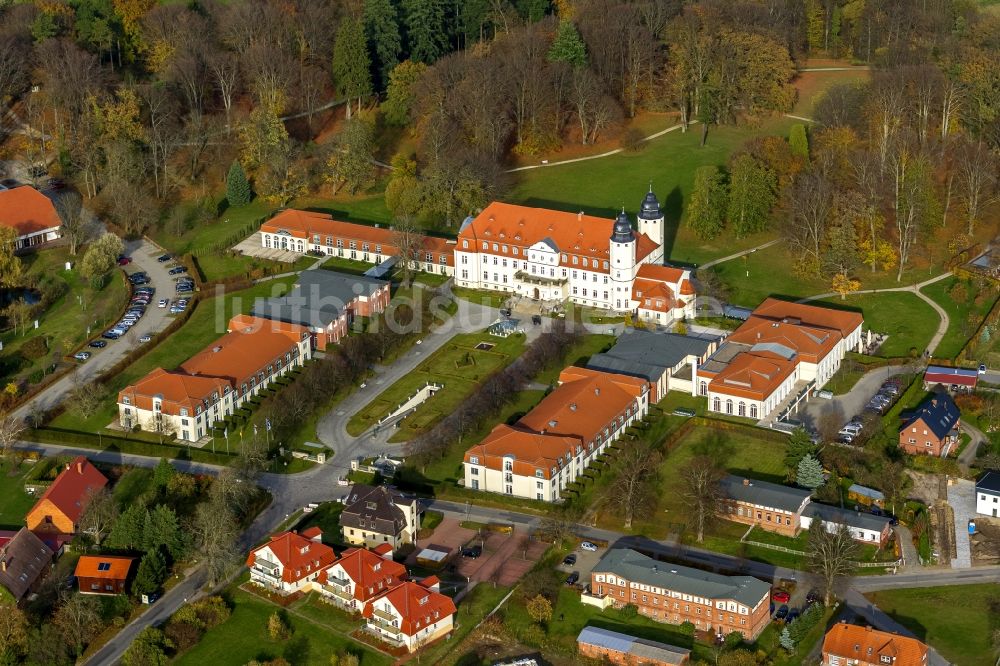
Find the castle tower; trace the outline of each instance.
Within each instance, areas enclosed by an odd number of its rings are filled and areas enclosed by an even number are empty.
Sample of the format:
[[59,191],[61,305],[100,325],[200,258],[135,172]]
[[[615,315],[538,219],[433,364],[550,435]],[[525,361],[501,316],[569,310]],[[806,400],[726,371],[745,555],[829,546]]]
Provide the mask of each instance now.
[[616,218],[610,240],[610,279],[612,291],[609,295],[609,307],[620,311],[628,308],[631,295],[632,283],[635,277],[636,249],[636,238],[629,220],[623,208],[622,212]]
[[665,219],[656,196],[653,192],[650,183],[650,188],[641,205],[638,217],[638,231],[644,234],[654,241],[660,247],[650,255],[647,261],[651,263],[662,264],[665,258],[664,253],[665,231]]

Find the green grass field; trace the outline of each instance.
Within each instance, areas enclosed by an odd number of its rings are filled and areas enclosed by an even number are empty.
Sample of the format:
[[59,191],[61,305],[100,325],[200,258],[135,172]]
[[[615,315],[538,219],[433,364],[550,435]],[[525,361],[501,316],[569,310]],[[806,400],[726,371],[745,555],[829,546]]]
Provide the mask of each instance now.
[[632,217],[635,213],[651,182],[666,215],[666,257],[675,262],[699,263],[762,243],[774,237],[770,232],[736,240],[726,235],[712,241],[702,241],[677,222],[692,188],[695,169],[705,165],[725,166],[732,152],[752,137],[769,134],[786,135],[794,121],[785,118],[769,119],[758,127],[712,127],[705,147],[699,147],[701,131],[696,125],[687,134],[676,131],[647,143],[639,152],[624,152],[609,157],[525,171],[516,173],[517,183],[505,199],[519,204],[577,212],[582,210],[592,215],[613,218],[623,205]]
[[24,487],[25,477],[33,466],[25,464],[17,465],[12,457],[8,457],[0,461],[0,529],[18,529],[23,526],[25,516],[34,504],[37,498],[25,492]]
[[291,663],[312,666],[329,666],[331,657],[348,653],[358,656],[362,666],[375,666],[392,663],[393,659],[345,636],[321,622],[303,617],[293,612],[286,613],[293,635],[285,641],[276,641],[269,638],[267,630],[268,617],[279,607],[243,591],[237,589],[232,596],[234,607],[231,617],[224,623],[208,631],[196,646],[175,660],[174,664],[197,666],[204,664],[229,665],[242,665],[252,660],[267,661],[281,657]]
[[[492,373],[510,363],[524,348],[524,336],[498,338],[484,333],[458,334],[405,377],[388,388],[350,419],[347,427],[349,434],[356,436],[366,431],[408,399],[429,382],[439,384],[443,387],[402,422],[390,441],[405,441],[426,430],[461,403],[479,383]],[[482,343],[494,346],[487,350],[475,348]]]
[[[949,315],[949,328],[934,353],[935,358],[954,358],[959,354],[984,318],[1000,294],[995,284],[990,282],[981,289],[974,285],[953,276],[924,287],[921,291],[943,308]],[[967,298],[963,301],[957,300],[952,293],[954,286],[960,282],[964,282]],[[978,299],[980,304],[974,303]]]
[[[38,330],[29,327],[27,334],[20,330],[9,329],[0,334],[3,349],[0,353],[0,373],[5,383],[17,376],[26,376],[45,367],[52,359],[51,353],[59,349],[64,356],[87,340],[87,326],[91,327],[91,336],[97,335],[105,326],[117,320],[127,302],[129,290],[119,270],[113,271],[104,287],[96,291],[90,287],[89,282],[80,277],[76,269],[65,271],[65,261],[71,261],[75,267],[82,258],[83,250],[71,258],[66,247],[56,247],[22,256],[25,284],[33,284],[43,279],[50,279],[64,286],[66,293],[54,301],[38,319]],[[44,335],[48,340],[49,353],[40,359],[32,360],[21,354],[21,347],[27,340]]]
[[260,284],[248,289],[224,294],[199,301],[189,320],[165,342],[158,345],[119,374],[108,384],[109,396],[103,408],[85,420],[70,410],[55,419],[51,425],[55,427],[94,432],[103,428],[114,419],[117,412],[116,400],[118,391],[158,367],[172,370],[225,333],[229,318],[238,313],[248,313],[252,308],[256,298],[283,295],[295,281],[294,276]]
[[993,666],[997,657],[990,640],[992,633],[1000,628],[1000,584],[979,584],[959,586],[889,590],[865,595],[878,607],[941,653],[946,659],[962,666]]

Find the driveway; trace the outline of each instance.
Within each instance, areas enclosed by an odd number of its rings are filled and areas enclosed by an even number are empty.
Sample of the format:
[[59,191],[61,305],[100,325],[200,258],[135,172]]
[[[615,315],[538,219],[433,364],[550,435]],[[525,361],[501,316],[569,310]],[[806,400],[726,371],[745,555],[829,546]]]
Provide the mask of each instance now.
[[962,479],[954,479],[953,483],[948,486],[948,502],[954,513],[954,521],[956,552],[956,558],[951,561],[952,568],[968,568],[972,566],[971,555],[971,546],[968,531],[968,521],[975,517],[975,485],[973,481]]
[[[154,334],[164,329],[172,320],[166,308],[161,309],[151,302],[142,318],[125,336],[117,340],[110,340],[104,349],[86,349],[93,353],[92,357],[15,410],[14,415],[20,419],[36,410],[48,410],[58,405],[77,385],[90,381],[115,364],[139,344],[138,340],[142,335]],[[161,249],[145,240],[127,242],[125,254],[134,260],[126,267],[126,272],[146,271],[155,290],[154,299],[174,297],[174,281],[167,271],[167,264],[160,263],[155,259],[163,253]],[[98,338],[104,330],[91,330],[92,338]]]
[[970,435],[971,439],[969,443],[958,457],[957,461],[962,468],[967,471],[975,461],[978,451],[980,445],[987,441],[986,435],[980,430],[966,421],[962,421],[960,425],[961,430]]

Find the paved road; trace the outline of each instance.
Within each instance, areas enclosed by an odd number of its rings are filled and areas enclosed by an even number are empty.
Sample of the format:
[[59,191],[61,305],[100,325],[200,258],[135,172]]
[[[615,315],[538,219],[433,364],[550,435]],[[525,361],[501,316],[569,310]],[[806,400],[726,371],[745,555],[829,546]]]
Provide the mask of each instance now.
[[[173,298],[175,294],[174,281],[167,271],[167,264],[158,263],[155,258],[163,254],[161,250],[147,241],[130,241],[126,245],[126,254],[134,260],[125,270],[130,273],[142,270],[147,272],[155,289],[154,300],[147,308],[146,313],[134,327],[122,338],[112,341],[103,349],[86,349],[94,354],[90,359],[15,410],[14,415],[21,418],[36,409],[46,410],[56,406],[79,384],[89,381],[116,363],[138,344],[139,337],[157,332],[165,328],[172,319],[167,310],[156,307],[155,299],[164,298]],[[96,339],[104,329],[95,329],[90,332]]]
[[[947,272],[913,285],[890,288],[862,290],[854,292],[850,295],[901,292],[911,292],[930,305],[937,313],[939,317],[939,325],[934,335],[928,344],[926,350],[927,354],[932,355],[948,330],[950,322],[949,316],[945,310],[932,299],[920,291],[924,287],[950,277],[953,273]],[[803,303],[811,301],[832,298],[840,295],[835,292],[828,292],[801,299],[796,302]]]
[[806,424],[815,426],[823,413],[828,410],[840,408],[844,416],[845,423],[856,415],[860,415],[869,400],[879,389],[884,381],[894,375],[903,374],[907,371],[905,366],[888,366],[872,370],[863,375],[848,393],[834,396],[830,401],[819,398],[811,398],[807,404],[802,419]]
[[969,467],[974,463],[978,452],[979,446],[987,441],[986,435],[979,429],[967,421],[962,421],[960,427],[962,431],[970,435],[971,439],[969,443],[956,460],[964,470],[968,471]]
[[720,258],[706,262],[698,266],[698,270],[706,269],[719,264],[744,256],[769,247],[781,242],[782,242],[783,238],[778,238],[763,244]]

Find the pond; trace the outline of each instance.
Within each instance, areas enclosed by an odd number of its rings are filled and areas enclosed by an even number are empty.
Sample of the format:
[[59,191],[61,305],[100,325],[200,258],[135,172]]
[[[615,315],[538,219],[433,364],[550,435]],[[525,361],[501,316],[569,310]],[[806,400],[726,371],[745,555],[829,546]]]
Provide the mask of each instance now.
[[4,308],[16,301],[23,300],[26,304],[31,305],[37,304],[41,299],[41,294],[38,290],[25,287],[0,290],[0,308]]

